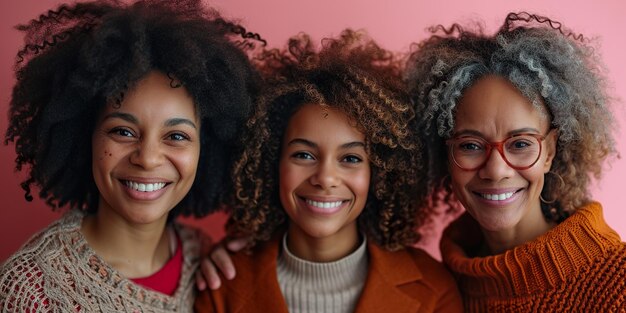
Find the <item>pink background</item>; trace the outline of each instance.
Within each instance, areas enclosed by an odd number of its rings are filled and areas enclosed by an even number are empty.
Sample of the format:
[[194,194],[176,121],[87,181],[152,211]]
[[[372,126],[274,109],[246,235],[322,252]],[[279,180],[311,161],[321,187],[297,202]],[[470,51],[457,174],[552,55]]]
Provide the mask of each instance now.
[[[600,37],[600,50],[607,66],[612,84],[612,92],[617,99],[626,99],[626,67],[622,56],[626,48],[624,32],[626,28],[626,2],[619,0],[595,1],[581,0],[555,1],[551,0],[509,1],[498,0],[488,1],[450,0],[443,1],[392,0],[221,0],[210,2],[228,17],[239,18],[242,23],[268,40],[270,46],[282,46],[288,37],[302,31],[309,33],[318,39],[337,34],[344,28],[366,29],[383,47],[406,52],[410,43],[425,38],[427,27],[439,23],[449,25],[454,22],[465,22],[477,19],[483,21],[489,31],[494,31],[509,11],[529,11],[552,17],[575,31],[591,37]],[[39,201],[25,202],[19,183],[24,176],[14,171],[14,146],[0,145],[0,261],[4,260],[34,233],[59,216]],[[0,131],[3,139],[7,124],[6,112],[14,79],[12,68],[16,53],[22,42],[21,35],[13,28],[16,24],[26,22],[62,2],[55,0],[23,0],[19,1],[0,1],[0,35],[2,39],[0,59]],[[605,206],[605,219],[622,237],[626,237],[626,213],[619,204],[620,180],[626,173],[626,160],[622,158],[613,162],[607,169],[603,180],[594,187],[593,196]],[[207,232],[215,237],[221,236],[223,214],[192,223],[202,225]],[[617,118],[623,128],[626,123],[626,114],[621,100],[614,102]],[[623,130],[617,132],[618,150],[626,157],[626,144]],[[427,250],[437,255],[435,243],[433,239]]]

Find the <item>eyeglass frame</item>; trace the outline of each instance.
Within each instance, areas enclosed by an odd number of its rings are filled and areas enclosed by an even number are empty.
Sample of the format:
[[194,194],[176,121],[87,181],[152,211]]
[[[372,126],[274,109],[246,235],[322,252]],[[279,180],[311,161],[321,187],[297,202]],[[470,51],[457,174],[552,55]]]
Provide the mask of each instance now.
[[[467,171],[475,171],[485,166],[489,159],[494,147],[498,151],[501,157],[510,168],[517,170],[525,170],[530,168],[535,165],[540,158],[541,157],[543,142],[555,128],[552,128],[544,135],[533,133],[520,133],[512,135],[499,142],[488,142],[485,138],[478,136],[474,136],[464,135],[447,139],[445,144],[450,148],[449,152],[455,165],[462,170]],[[527,166],[520,167],[512,165],[507,158],[504,153],[503,147],[505,142],[511,139],[520,136],[531,136],[535,138],[539,141],[539,152],[536,159],[531,164]],[[468,137],[478,138],[486,143],[487,150],[485,160],[477,166],[473,168],[465,168],[460,165],[455,158],[452,152],[453,148],[450,146],[459,139]]]

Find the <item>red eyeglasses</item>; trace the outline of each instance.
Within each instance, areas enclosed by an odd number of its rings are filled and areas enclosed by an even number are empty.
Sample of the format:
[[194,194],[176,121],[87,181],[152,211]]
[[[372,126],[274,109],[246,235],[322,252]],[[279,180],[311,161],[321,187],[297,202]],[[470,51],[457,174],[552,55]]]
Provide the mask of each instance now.
[[489,142],[480,136],[464,135],[448,139],[446,143],[450,149],[450,153],[455,164],[460,168],[467,171],[471,171],[483,167],[489,158],[494,147],[499,152],[505,162],[512,168],[518,170],[524,170],[533,166],[539,159],[542,149],[542,142],[552,130],[552,128],[545,136],[540,134],[526,133],[516,134],[511,136],[500,142]]

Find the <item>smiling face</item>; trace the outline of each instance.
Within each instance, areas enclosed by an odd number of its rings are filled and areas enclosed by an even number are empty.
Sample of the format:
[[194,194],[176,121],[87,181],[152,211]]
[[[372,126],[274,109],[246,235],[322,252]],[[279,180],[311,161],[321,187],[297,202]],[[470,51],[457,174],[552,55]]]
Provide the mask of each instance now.
[[467,89],[458,105],[455,118],[454,136],[468,135],[481,137],[490,142],[500,142],[512,135],[523,133],[544,135],[549,134],[542,143],[542,150],[538,161],[528,169],[516,170],[509,166],[498,152],[494,150],[482,167],[474,170],[464,170],[455,165],[449,154],[449,166],[454,193],[467,210],[478,222],[484,230],[494,232],[531,229],[536,225],[542,225],[546,223],[541,212],[539,198],[544,182],[544,174],[549,171],[555,151],[556,131],[549,132],[549,124],[547,113],[539,111],[509,82],[503,78],[494,76],[486,76]]
[[119,108],[111,104],[107,104],[98,119],[92,138],[92,168],[95,182],[100,193],[98,213],[118,217],[130,224],[148,224],[156,222],[164,223],[170,210],[183,199],[193,184],[200,153],[200,124],[193,100],[184,88],[172,88],[168,77],[159,72],[151,72],[138,82],[136,87],[127,92]]
[[291,117],[283,138],[279,169],[280,200],[290,219],[289,236],[290,240],[306,240],[331,239],[336,243],[358,239],[356,219],[363,210],[367,198],[370,180],[370,167],[366,152],[364,135],[352,126],[347,116],[341,112],[318,104],[305,104]]

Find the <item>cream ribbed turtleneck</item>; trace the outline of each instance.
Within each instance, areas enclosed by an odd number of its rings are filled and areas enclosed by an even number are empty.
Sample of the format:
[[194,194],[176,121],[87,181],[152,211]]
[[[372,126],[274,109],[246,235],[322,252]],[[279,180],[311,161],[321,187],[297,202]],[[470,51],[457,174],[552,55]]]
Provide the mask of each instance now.
[[279,285],[291,313],[322,312],[330,313],[337,312],[353,312],[365,282],[367,275],[368,266],[366,242],[365,237],[359,247],[351,254],[337,261],[320,263],[306,261],[295,256],[288,250],[285,235],[282,245],[282,250],[277,263],[277,273]]

